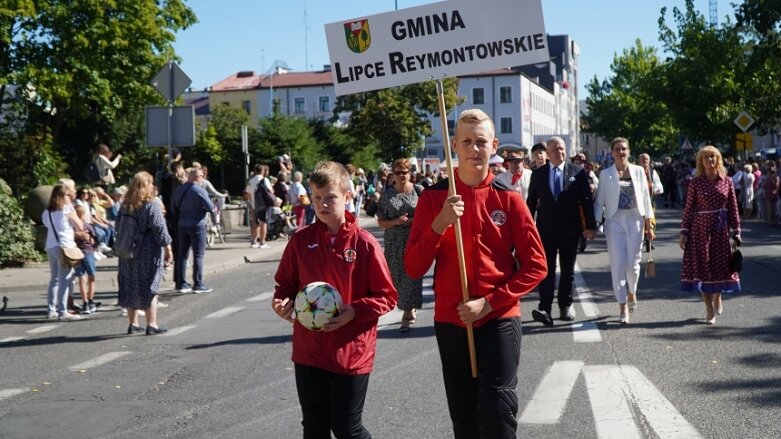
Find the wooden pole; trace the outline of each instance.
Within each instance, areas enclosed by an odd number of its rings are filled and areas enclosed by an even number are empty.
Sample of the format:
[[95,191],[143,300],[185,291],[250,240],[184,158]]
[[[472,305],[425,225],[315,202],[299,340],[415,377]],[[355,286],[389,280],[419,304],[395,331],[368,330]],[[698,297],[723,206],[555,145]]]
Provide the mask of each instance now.
[[[449,133],[444,95],[444,87],[441,79],[437,79],[437,90],[442,133],[444,146],[444,154],[447,168],[449,184],[449,196],[456,195],[456,189],[454,172],[452,164]],[[469,294],[461,227],[459,217],[455,223],[455,235],[459,265],[459,270],[461,282],[462,297],[465,303],[470,300]],[[473,328],[472,323],[467,323],[466,328],[472,377],[477,379],[477,364]]]

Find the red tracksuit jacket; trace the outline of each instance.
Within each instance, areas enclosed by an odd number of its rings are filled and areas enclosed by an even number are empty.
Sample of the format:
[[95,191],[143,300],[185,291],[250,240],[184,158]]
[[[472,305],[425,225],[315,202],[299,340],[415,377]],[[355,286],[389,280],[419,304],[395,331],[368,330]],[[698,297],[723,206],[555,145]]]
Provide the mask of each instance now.
[[[456,173],[456,193],[461,195],[465,205],[464,215],[460,219],[470,297],[485,297],[492,307],[492,312],[473,324],[478,327],[492,319],[520,316],[520,298],[532,291],[547,274],[546,258],[539,234],[526,204],[519,194],[509,188],[489,174],[485,180],[476,186],[468,186],[461,182]],[[417,205],[405,255],[405,270],[413,278],[423,277],[435,259],[434,289],[436,295],[434,321],[464,326],[458,316],[456,306],[463,301],[454,226],[449,226],[441,236],[431,228],[432,221],[439,213],[448,195],[448,179],[423,190]]]
[[376,239],[368,232],[358,227],[352,215],[346,212],[347,220],[338,233],[332,245],[326,225],[319,221],[294,234],[286,247],[275,276],[277,285],[274,297],[294,300],[298,291],[311,282],[320,281],[329,283],[340,292],[343,302],[353,305],[356,319],[335,331],[327,332],[309,330],[296,321],[293,330],[293,348],[292,359],[294,363],[320,368],[337,374],[348,375],[366,374],[371,372],[375,355],[376,337],[378,318],[395,307],[397,296],[382,249]]

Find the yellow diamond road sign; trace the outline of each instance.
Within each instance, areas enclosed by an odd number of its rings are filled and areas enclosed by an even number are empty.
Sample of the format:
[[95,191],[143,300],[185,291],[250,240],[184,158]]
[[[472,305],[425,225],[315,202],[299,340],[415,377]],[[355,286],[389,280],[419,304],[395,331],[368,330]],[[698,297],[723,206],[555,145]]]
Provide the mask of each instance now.
[[756,120],[747,113],[748,112],[743,111],[734,119],[733,123],[745,133]]

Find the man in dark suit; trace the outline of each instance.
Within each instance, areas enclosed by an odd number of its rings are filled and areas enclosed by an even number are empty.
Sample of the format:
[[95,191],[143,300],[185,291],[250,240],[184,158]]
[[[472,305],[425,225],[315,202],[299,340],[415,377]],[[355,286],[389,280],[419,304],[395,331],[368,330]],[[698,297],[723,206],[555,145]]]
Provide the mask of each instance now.
[[557,254],[561,273],[558,290],[558,303],[561,321],[574,321],[575,311],[572,305],[574,290],[574,271],[580,235],[593,240],[596,227],[593,210],[593,199],[589,184],[588,174],[583,167],[566,161],[566,142],[560,137],[556,136],[549,139],[546,146],[549,161],[547,165],[539,166],[533,171],[526,201],[533,217],[536,213],[536,222],[545,250],[548,267],[547,277],[539,284],[540,300],[538,309],[532,311],[532,317],[546,326],[554,326],[551,311],[554,295]]

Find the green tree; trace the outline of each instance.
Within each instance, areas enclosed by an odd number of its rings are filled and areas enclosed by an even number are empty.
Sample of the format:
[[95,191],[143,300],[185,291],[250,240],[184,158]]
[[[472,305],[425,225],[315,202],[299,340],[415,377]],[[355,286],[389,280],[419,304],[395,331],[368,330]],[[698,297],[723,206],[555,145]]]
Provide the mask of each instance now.
[[380,162],[379,150],[376,144],[372,143],[367,143],[365,139],[355,137],[347,128],[334,125],[332,122],[321,119],[314,119],[309,122],[314,135],[318,142],[324,146],[327,157],[332,160],[345,164],[351,163],[357,167],[368,169],[376,169]]
[[781,64],[781,2],[774,0],[746,0],[736,8],[736,25],[749,42],[747,63],[743,80],[743,88],[748,112],[758,120],[755,126],[760,132],[765,132],[770,129],[778,126],[781,121],[781,72],[779,68]]
[[[223,105],[219,105],[213,108],[209,126],[199,137],[197,146],[194,151],[195,158],[210,166],[210,175],[215,185],[226,189],[231,193],[236,194],[243,193],[245,185],[244,176],[245,163],[241,143],[241,125],[249,125],[249,117],[243,109]],[[257,144],[259,136],[258,130],[249,126],[248,131],[251,144]]]
[[[18,97],[28,104],[26,129],[33,139],[49,134],[56,150],[69,160],[71,174],[79,174],[98,142],[108,143],[116,150],[124,148],[138,150],[144,106],[162,101],[148,82],[169,58],[176,58],[172,46],[177,31],[184,29],[196,22],[195,14],[180,0],[153,2],[83,0],[72,2],[33,0],[11,0],[9,7],[0,8],[0,84],[19,84]],[[152,156],[151,152],[138,152],[138,158],[146,159]],[[123,150],[123,156],[132,157],[131,151]]]
[[[368,144],[376,144],[381,160],[388,161],[401,157],[409,157],[424,146],[424,138],[432,133],[431,125],[427,115],[432,114],[439,115],[436,87],[433,81],[338,97],[334,113],[351,112],[348,131],[352,136]],[[452,110],[458,101],[457,90],[458,81],[454,77],[443,80],[445,95],[445,101],[448,111]]]
[[636,40],[634,48],[624,49],[622,56],[615,55],[611,67],[612,76],[600,83],[595,76],[587,86],[588,94],[586,101],[589,113],[581,119],[585,129],[608,139],[620,136],[628,138],[638,153],[647,151],[653,155],[668,152],[676,145],[676,131],[665,104],[659,100],[657,92],[662,86],[661,80],[663,76],[662,65],[653,47],[645,47],[640,40]]
[[296,169],[305,172],[311,170],[317,162],[326,158],[325,150],[323,146],[315,137],[309,121],[303,118],[292,116],[286,116],[278,112],[272,116],[260,120],[260,140],[258,144],[251,146],[254,155],[270,165],[274,173],[279,171],[277,157],[284,154],[289,154]]
[[736,27],[727,22],[718,27],[711,27],[703,15],[695,9],[692,0],[686,0],[685,10],[673,8],[672,13],[677,30],[671,29],[666,22],[666,8],[662,8],[659,20],[660,39],[666,52],[670,54],[665,63],[665,75],[662,99],[666,102],[671,115],[682,133],[694,141],[722,144],[729,141],[734,130],[732,121],[745,106],[740,82],[745,64],[745,45]]
[[3,225],[4,232],[0,234],[0,267],[12,265],[20,265],[29,260],[42,260],[41,255],[35,250],[33,245],[34,241],[31,222],[26,219],[22,209],[17,200],[13,196],[11,189],[4,180],[0,178],[0,221]]

